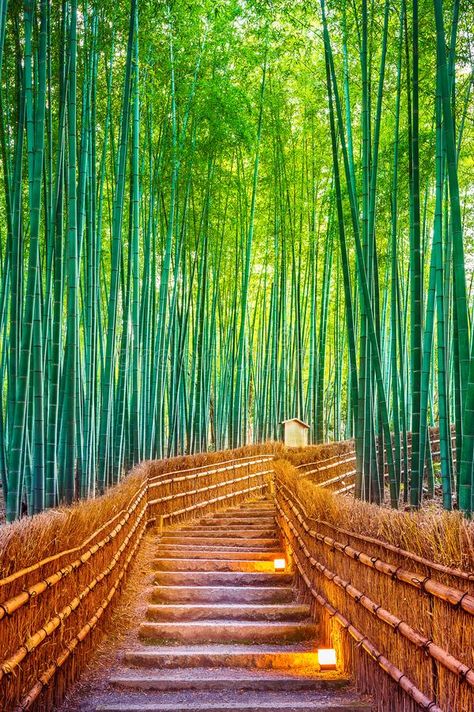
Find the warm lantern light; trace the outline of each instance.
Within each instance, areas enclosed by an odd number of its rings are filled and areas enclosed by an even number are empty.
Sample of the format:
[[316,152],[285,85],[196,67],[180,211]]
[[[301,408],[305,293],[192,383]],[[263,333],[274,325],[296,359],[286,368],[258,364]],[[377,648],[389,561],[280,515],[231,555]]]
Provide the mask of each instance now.
[[284,571],[286,567],[286,560],[283,558],[279,558],[274,560],[274,567],[275,571]]
[[318,649],[318,662],[321,669],[326,670],[331,669],[335,669],[337,664],[336,655],[336,651],[333,649]]

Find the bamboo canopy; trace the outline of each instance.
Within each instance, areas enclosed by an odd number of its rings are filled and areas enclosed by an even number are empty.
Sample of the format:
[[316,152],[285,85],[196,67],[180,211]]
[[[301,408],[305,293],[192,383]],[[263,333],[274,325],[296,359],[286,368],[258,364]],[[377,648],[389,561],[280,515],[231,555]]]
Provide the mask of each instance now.
[[[0,474],[8,521],[103,492],[139,461],[280,438],[279,424],[293,416],[309,424],[311,442],[355,438],[354,480],[339,487],[366,501],[418,508],[429,498],[471,514],[474,500],[474,367],[472,329],[472,157],[473,139],[472,5],[458,0],[403,0],[395,7],[387,0],[268,6],[255,2],[150,3],[100,1],[0,0],[0,171],[3,187],[0,208]],[[435,428],[439,447],[435,452],[429,434]]]

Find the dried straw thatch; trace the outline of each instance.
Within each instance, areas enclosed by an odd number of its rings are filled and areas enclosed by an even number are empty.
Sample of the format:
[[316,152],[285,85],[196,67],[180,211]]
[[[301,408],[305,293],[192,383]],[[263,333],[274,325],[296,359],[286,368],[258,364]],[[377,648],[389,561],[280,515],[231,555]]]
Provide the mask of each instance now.
[[[77,547],[84,542],[106,522],[128,508],[133,496],[146,479],[147,469],[143,466],[136,469],[118,485],[109,489],[107,493],[94,499],[79,502],[71,506],[46,511],[33,517],[25,518],[8,525],[0,526],[0,579],[3,579],[13,572],[37,563],[44,555],[53,556],[59,552]],[[2,581],[0,581],[0,589],[3,597]]]
[[412,512],[398,511],[347,498],[337,497],[325,489],[320,488],[300,476],[299,472],[284,459],[275,462],[275,467],[278,474],[293,492],[304,502],[309,514],[316,518],[360,534],[372,537],[430,560],[450,567],[474,572],[474,523],[468,520],[458,512],[446,512],[434,507]]

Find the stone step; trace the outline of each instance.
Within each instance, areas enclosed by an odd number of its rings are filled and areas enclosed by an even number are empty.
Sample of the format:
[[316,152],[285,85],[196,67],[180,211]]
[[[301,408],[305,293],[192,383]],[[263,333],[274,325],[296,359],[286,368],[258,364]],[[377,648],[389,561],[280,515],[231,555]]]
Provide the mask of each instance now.
[[160,543],[167,544],[178,544],[192,546],[196,545],[217,546],[225,546],[229,548],[246,548],[256,546],[262,550],[278,547],[281,547],[279,540],[273,537],[258,538],[242,537],[227,538],[225,537],[213,537],[208,534],[207,536],[193,536],[186,533],[180,533],[176,536],[169,536],[167,533],[160,538]]
[[306,605],[297,603],[276,605],[264,604],[215,604],[209,605],[203,604],[169,605],[150,605],[147,610],[147,619],[151,621],[177,620],[211,620],[215,619],[242,620],[304,620],[310,617],[310,607]]
[[166,531],[166,537],[171,537],[175,538],[184,536],[189,537],[212,537],[217,539],[228,538],[257,539],[264,539],[268,538],[273,539],[277,538],[277,532],[276,527],[264,528],[252,528],[248,527],[235,529],[224,525],[218,529],[210,527],[194,527],[184,528],[175,531],[169,530]]
[[194,556],[196,552],[202,551],[225,552],[233,551],[244,555],[244,558],[248,558],[248,554],[260,553],[265,554],[271,559],[274,552],[281,552],[282,547],[280,542],[276,542],[273,547],[255,545],[251,545],[240,547],[231,547],[228,540],[218,544],[213,543],[214,540],[207,544],[201,544],[188,540],[184,543],[175,540],[168,542],[160,542],[157,552],[172,550],[188,552],[190,556]]
[[194,668],[190,669],[179,669],[149,672],[145,674],[134,669],[128,669],[111,677],[109,682],[115,687],[129,689],[167,692],[184,690],[203,691],[223,690],[232,691],[240,690],[291,692],[302,690],[324,691],[333,690],[340,690],[349,684],[350,679],[337,674],[335,675],[320,673],[296,674],[263,670]]
[[256,520],[263,517],[273,517],[276,513],[276,509],[273,507],[262,509],[243,509],[229,510],[225,512],[214,515],[213,518],[222,518],[226,519],[239,518],[243,518]]
[[257,701],[249,706],[239,703],[194,704],[184,703],[163,704],[150,702],[128,703],[121,702],[104,704],[96,706],[96,712],[262,712],[280,710],[287,712],[371,712],[372,706],[356,703],[329,704],[325,702],[320,703],[311,701],[305,702],[294,701],[289,707],[287,703],[280,704],[276,703],[270,704],[264,701]]
[[198,548],[194,547],[163,545],[158,548],[157,552],[160,558],[187,559],[191,558],[194,560],[198,559],[227,560],[249,560],[250,558],[255,561],[271,561],[273,567],[273,562],[275,558],[283,558],[284,556],[281,550],[260,551],[252,549],[251,551],[241,551],[234,549],[202,547]]
[[152,601],[159,603],[167,602],[184,603],[287,603],[294,601],[295,591],[290,587],[278,586],[274,587],[254,586],[239,587],[227,586],[160,586],[153,589],[152,594]]
[[128,692],[126,701],[121,695],[114,700],[108,695],[106,700],[96,706],[97,712],[271,712],[275,710],[283,712],[371,712],[372,708],[369,704],[354,700],[352,694],[336,694],[305,690],[298,692],[256,692],[248,691],[231,695],[225,690],[206,694],[195,692],[184,692],[167,695],[167,701],[163,700],[163,693],[159,693],[159,699],[152,701],[149,692],[142,691]]
[[[210,518],[198,520],[197,524],[201,526],[220,527],[228,526],[233,528],[246,527],[275,527],[275,517],[270,517],[260,518],[256,521],[254,517],[248,518],[235,518],[216,517],[211,519]],[[192,526],[197,523],[186,525],[185,529]]]
[[276,508],[273,501],[267,501],[260,504],[243,504],[239,506],[233,506],[227,509],[221,509],[214,512],[214,516],[229,515],[236,513],[242,512],[249,513],[253,513],[256,511],[274,512]]
[[264,572],[274,572],[274,563],[273,559],[261,561],[262,560],[228,559],[202,558],[198,559],[184,558],[155,558],[152,563],[153,569],[157,571],[189,572],[190,571],[218,571],[253,572],[257,571]]
[[234,622],[212,620],[214,621],[144,623],[140,625],[139,636],[141,640],[154,641],[169,641],[175,643],[197,644],[204,643],[275,643],[284,644],[289,642],[308,641],[316,638],[319,627],[311,623],[297,622],[268,622],[242,621]]
[[155,574],[154,583],[160,586],[184,586],[188,585],[197,586],[239,586],[243,587],[250,586],[285,586],[293,584],[293,575],[286,573],[264,572],[252,571],[248,572],[236,571],[159,571]]
[[178,646],[170,647],[166,646],[146,647],[125,652],[123,660],[126,665],[151,669],[170,669],[181,668],[185,669],[200,668],[244,668],[272,670],[286,670],[317,669],[316,641],[314,647],[305,643],[289,644],[285,646],[265,645],[234,645]]
[[253,511],[233,510],[231,511],[217,512],[213,514],[209,514],[205,515],[199,514],[199,518],[208,521],[217,520],[215,521],[223,520],[227,521],[243,519],[254,522],[264,520],[274,521],[276,514],[276,509],[275,508],[262,512],[256,513]]

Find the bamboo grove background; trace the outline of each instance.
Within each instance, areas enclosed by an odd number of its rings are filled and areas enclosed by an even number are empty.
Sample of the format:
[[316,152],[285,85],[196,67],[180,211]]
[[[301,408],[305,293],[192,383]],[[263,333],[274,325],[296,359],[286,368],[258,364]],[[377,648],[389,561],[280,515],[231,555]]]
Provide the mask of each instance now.
[[[252,2],[184,2],[0,0],[0,151],[3,186],[0,208],[0,370],[1,374],[0,467],[8,519],[102,491],[139,460],[235,446],[280,436],[280,420],[297,415],[309,422],[313,441],[356,437],[358,498],[420,506],[423,497],[441,493],[444,506],[473,510],[474,344],[471,337],[473,204],[472,4],[466,0],[336,1],[305,4]],[[440,465],[432,465],[427,427],[439,426]],[[456,432],[455,453],[451,447],[451,428]]]

